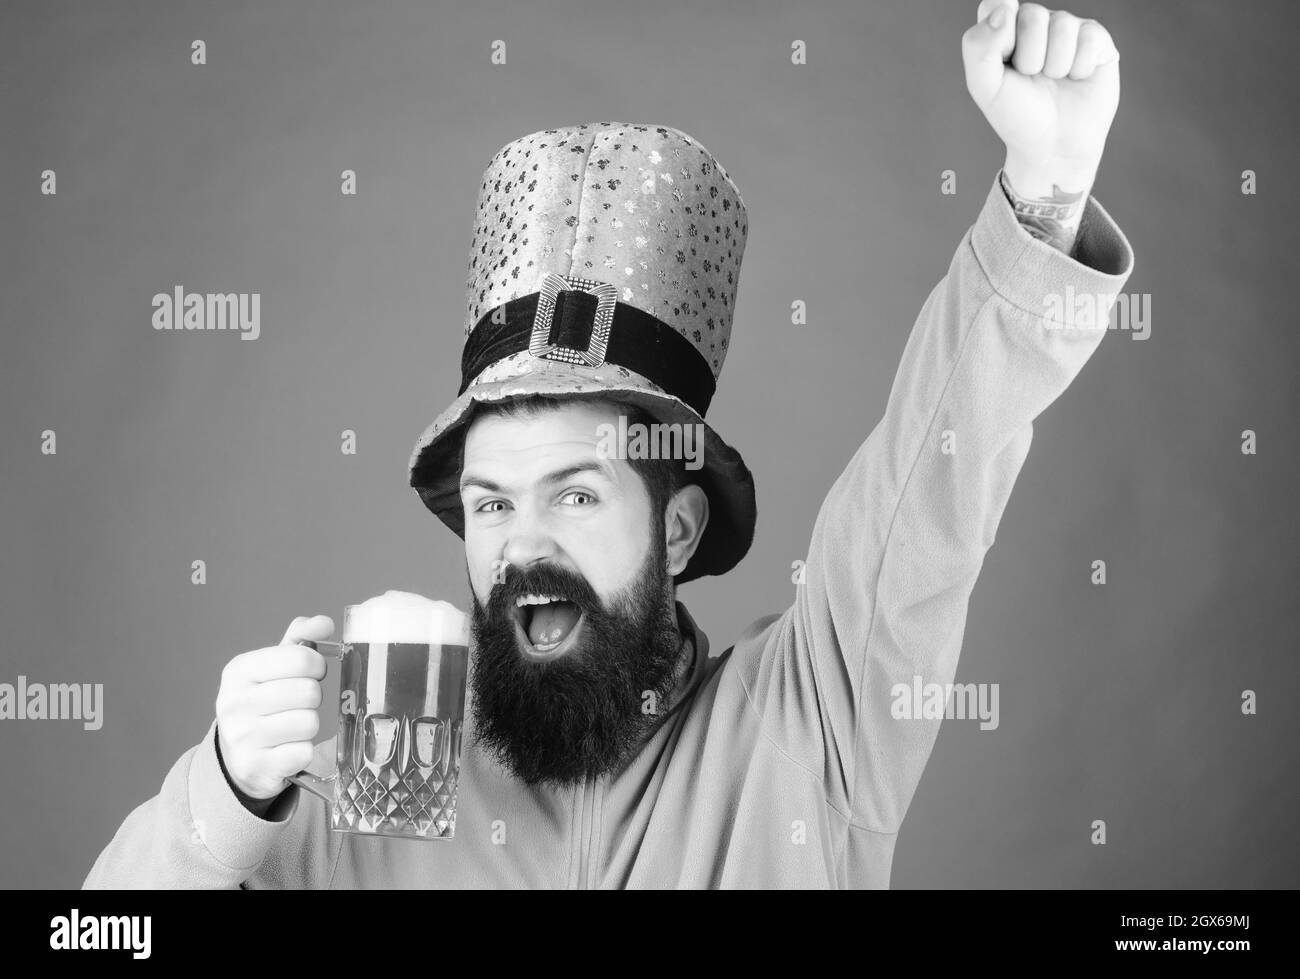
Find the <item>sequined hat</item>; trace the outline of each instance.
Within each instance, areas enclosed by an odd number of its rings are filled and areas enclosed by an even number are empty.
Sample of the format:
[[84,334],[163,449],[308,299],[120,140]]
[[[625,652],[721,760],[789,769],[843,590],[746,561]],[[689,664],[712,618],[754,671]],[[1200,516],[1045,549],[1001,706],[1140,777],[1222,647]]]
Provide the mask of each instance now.
[[493,157],[482,178],[470,254],[459,396],[421,435],[410,458],[410,482],[428,508],[463,539],[464,519],[459,490],[463,440],[476,402],[494,402],[532,394],[582,398],[610,398],[643,407],[656,421],[694,426],[703,436],[702,467],[686,474],[709,495],[710,515],[701,543],[676,582],[726,572],[749,550],[757,520],[753,478],[740,455],[703,421],[727,352],[747,226],[746,208],[734,183],[708,150],[682,131],[662,126],[601,122],[544,130],[508,143]]

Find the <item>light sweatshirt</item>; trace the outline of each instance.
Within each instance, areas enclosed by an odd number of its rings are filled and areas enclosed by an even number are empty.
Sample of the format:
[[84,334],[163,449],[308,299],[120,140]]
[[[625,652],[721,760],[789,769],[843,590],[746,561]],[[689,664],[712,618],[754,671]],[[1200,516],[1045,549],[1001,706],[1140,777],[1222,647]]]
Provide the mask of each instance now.
[[[1033,420],[1065,390],[1105,335],[1105,328],[1074,328],[1058,319],[1070,296],[1101,296],[1106,311],[1132,271],[1132,252],[1122,232],[1095,199],[1089,198],[1072,256],[1035,239],[1021,228],[996,179],[975,224],[963,235],[946,275],[927,298],[906,345],[883,418],[852,457],[819,509],[792,606],[756,622],[716,657],[682,604],[677,605],[685,643],[694,646],[693,666],[640,751],[617,773],[563,789],[528,787],[479,749],[467,708],[454,840],[417,841],[331,832],[324,800],[290,787],[264,820],[241,804],[221,770],[214,727],[173,765],[156,796],[134,809],[91,869],[86,888],[888,888],[896,838],[936,738],[939,719],[894,717],[900,689],[954,681],[971,591],[1031,442]],[[325,775],[335,768],[334,739],[318,744],[310,771]]]

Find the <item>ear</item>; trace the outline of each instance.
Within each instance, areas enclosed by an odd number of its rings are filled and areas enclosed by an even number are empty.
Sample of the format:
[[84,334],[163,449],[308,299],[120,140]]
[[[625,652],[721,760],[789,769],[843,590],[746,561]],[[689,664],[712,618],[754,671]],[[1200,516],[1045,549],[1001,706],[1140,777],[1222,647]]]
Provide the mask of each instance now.
[[668,503],[665,514],[666,548],[669,574],[674,577],[682,572],[695,552],[701,540],[709,519],[709,500],[703,488],[695,484],[690,484],[677,491]]

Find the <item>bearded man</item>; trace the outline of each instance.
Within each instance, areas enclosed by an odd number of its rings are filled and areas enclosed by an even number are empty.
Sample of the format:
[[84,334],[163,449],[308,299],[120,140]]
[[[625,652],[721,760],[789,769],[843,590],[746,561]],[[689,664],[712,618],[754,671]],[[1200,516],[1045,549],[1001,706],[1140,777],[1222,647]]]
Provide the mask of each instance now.
[[[1007,148],[1006,164],[913,328],[884,414],[821,504],[793,605],[758,621],[718,655],[675,595],[678,584],[733,569],[751,546],[757,513],[753,479],[740,454],[704,421],[727,352],[748,225],[746,207],[731,177],[698,141],[672,127],[604,122],[543,130],[510,143],[493,158],[482,180],[470,260],[461,391],[417,441],[409,476],[425,505],[463,539],[472,599],[473,654],[454,840],[432,844],[330,833],[321,803],[285,780],[301,769],[329,772],[335,744],[313,745],[325,661],[310,645],[333,634],[325,616],[295,618],[280,644],[240,655],[227,666],[209,734],[179,760],[156,797],[135,810],[93,868],[86,886],[713,888],[730,887],[887,888],[897,834],[937,735],[939,718],[896,718],[890,708],[894,686],[953,681],[969,596],[1031,442],[1033,420],[1068,387],[1106,331],[1058,321],[1045,299],[1069,293],[1115,297],[1133,269],[1130,245],[1090,192],[1119,96],[1118,53],[1101,24],[1011,0],[984,0],[962,44],[969,92]],[[634,451],[664,432],[698,435],[698,462]]]

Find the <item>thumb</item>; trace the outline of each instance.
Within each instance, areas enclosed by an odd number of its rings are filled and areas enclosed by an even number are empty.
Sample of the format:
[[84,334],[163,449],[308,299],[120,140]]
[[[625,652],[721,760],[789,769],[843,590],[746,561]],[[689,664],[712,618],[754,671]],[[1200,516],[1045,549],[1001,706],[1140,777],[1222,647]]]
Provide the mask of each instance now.
[[1006,69],[1005,63],[1014,51],[1015,45],[1018,0],[983,0],[979,7],[980,20],[963,35],[962,45],[967,87],[973,99],[982,107],[996,96],[1001,86]]
[[328,639],[333,633],[335,629],[334,621],[326,615],[319,614],[311,617],[296,617],[288,627],[280,644],[287,645],[296,643],[307,644],[315,641]]

